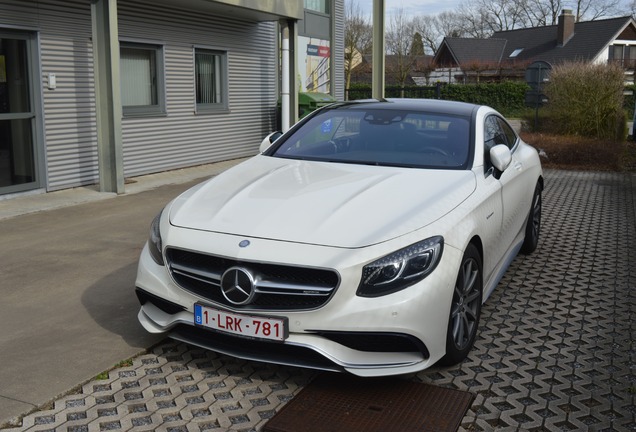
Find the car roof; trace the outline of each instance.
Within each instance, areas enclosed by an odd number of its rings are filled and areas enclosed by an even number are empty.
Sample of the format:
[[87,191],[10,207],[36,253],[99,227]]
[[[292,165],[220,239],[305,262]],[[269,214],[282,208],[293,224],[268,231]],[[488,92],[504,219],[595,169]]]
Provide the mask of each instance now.
[[461,116],[469,117],[481,106],[469,103],[432,99],[369,99],[363,100],[338,103],[329,106],[333,109],[377,109],[403,111],[419,111]]

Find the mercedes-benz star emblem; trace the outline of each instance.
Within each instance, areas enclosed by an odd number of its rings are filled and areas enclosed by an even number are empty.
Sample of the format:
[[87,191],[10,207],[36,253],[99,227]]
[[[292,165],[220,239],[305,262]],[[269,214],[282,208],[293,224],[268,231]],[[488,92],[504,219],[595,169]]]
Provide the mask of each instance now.
[[255,294],[254,287],[255,282],[252,274],[246,269],[239,267],[232,267],[225,271],[221,278],[221,290],[224,297],[231,303],[238,305],[243,305],[249,303],[253,298]]

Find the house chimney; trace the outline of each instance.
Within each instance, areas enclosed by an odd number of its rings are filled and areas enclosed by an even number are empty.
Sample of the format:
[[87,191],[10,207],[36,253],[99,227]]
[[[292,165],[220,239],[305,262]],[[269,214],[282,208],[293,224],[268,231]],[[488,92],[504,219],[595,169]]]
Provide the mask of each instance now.
[[573,14],[571,9],[563,9],[561,15],[559,16],[558,23],[557,46],[563,46],[570,40],[574,33],[575,18]]

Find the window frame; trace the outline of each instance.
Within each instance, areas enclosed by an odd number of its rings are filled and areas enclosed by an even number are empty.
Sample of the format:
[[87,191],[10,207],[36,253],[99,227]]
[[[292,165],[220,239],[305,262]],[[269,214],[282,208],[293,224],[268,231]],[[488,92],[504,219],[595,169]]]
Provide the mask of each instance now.
[[[193,57],[193,95],[195,111],[196,114],[223,113],[229,112],[229,83],[228,60],[229,55],[228,50],[208,46],[194,45],[192,53]],[[212,103],[201,103],[197,101],[198,88],[197,87],[197,53],[204,53],[218,56],[220,60],[220,66],[219,70],[221,75],[220,80],[220,93],[221,101]]]
[[[119,49],[120,57],[120,82],[125,78],[121,72],[122,55],[122,49],[130,49],[143,50],[154,53],[155,82],[155,90],[156,104],[142,105],[132,105],[124,106],[122,97],[122,116],[127,117],[162,116],[166,115],[166,100],[165,77],[165,54],[164,45],[155,43],[124,40],[120,40],[120,45]],[[123,91],[124,86],[120,84],[120,91]]]

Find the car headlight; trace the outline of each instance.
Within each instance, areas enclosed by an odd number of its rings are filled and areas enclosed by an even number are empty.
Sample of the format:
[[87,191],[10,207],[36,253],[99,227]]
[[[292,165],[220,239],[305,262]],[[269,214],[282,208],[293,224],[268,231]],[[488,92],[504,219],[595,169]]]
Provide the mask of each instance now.
[[357,291],[357,296],[368,297],[376,297],[392,293],[408,287],[420,281],[433,271],[439,262],[442,253],[444,240],[442,236],[435,236],[394,252],[365,266],[362,272],[362,279]]
[[160,230],[160,222],[163,211],[163,209],[153,220],[150,227],[150,231],[149,235],[148,244],[149,251],[151,256],[156,263],[163,266],[164,265],[162,253],[162,242]]

